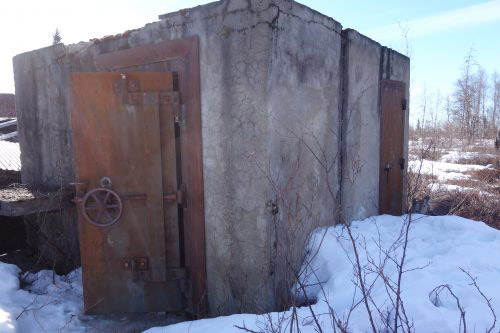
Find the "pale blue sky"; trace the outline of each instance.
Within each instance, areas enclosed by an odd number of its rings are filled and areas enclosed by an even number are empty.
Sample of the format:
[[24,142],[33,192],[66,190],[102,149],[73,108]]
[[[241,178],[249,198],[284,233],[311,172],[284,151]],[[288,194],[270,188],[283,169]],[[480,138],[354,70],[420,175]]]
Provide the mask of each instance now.
[[[425,84],[428,92],[439,89],[443,95],[450,93],[457,78],[465,56],[470,48],[474,47],[477,60],[490,74],[495,70],[500,71],[500,0],[481,1],[465,0],[436,0],[432,1],[388,0],[375,1],[371,0],[347,1],[301,0],[300,2],[339,21],[345,28],[353,28],[385,45],[404,52],[404,44],[399,24],[409,28],[409,37],[412,53],[412,98],[411,109],[413,117],[418,114],[419,97]],[[21,0],[17,1],[2,1],[0,5],[0,29],[3,33],[0,54],[0,92],[14,92],[11,58],[16,54],[49,45],[51,41],[51,35],[57,26],[61,30],[63,42],[67,44],[115,33],[142,26],[157,19],[157,15],[210,2],[199,0],[92,0],[80,1],[58,0]]]

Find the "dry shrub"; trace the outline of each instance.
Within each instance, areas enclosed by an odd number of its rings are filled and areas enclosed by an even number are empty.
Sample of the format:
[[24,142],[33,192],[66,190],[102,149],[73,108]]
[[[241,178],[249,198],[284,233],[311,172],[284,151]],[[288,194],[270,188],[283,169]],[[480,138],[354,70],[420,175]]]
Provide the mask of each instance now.
[[475,152],[487,154],[497,154],[498,152],[495,148],[493,143],[492,142],[491,146],[482,146],[470,145],[463,147],[463,150],[467,152]]
[[409,195],[408,205],[410,205],[411,201],[415,200],[419,201],[424,199],[426,196],[431,197],[432,194],[431,189],[432,185],[438,183],[437,177],[433,175],[423,174],[419,174],[411,170],[408,170],[408,197]]
[[432,201],[430,207],[432,215],[455,215],[478,221],[482,221],[494,228],[500,229],[500,201],[498,196],[489,195],[474,191],[450,191],[447,195],[437,200]]
[[438,146],[442,146],[438,140],[432,139],[428,139],[413,143],[409,148],[409,153],[410,159],[415,160],[426,160],[439,161],[443,154],[443,149]]
[[498,196],[500,200],[500,170],[494,169],[484,169],[482,170],[470,171],[463,173],[470,176],[470,178],[464,179],[453,179],[447,180],[447,184],[459,186],[465,188],[473,189],[477,191],[481,191],[487,193]]
[[[450,179],[446,181],[446,185],[454,185],[463,188],[462,191],[467,191],[474,190],[481,191],[485,190],[487,191],[490,189],[484,187],[486,186],[479,181],[480,180],[469,178],[466,179]],[[446,190],[446,194],[449,194],[447,193],[454,190]]]
[[500,170],[488,168],[465,173],[471,177],[468,179],[447,180],[448,184],[456,185],[461,187],[472,188],[475,190],[459,190],[446,192],[446,195],[434,199],[431,203],[431,213],[434,215],[447,215],[445,214],[455,215],[478,221],[482,221],[495,228],[500,229]]
[[436,161],[440,160],[443,154],[442,150],[435,147],[432,147],[432,148],[426,151],[422,154],[422,158],[427,160]]
[[466,158],[460,158],[456,163],[460,164],[475,165],[480,165],[485,166],[491,164],[496,164],[498,159],[494,156],[490,155],[477,155],[472,157]]
[[467,172],[465,173],[469,175],[474,179],[478,179],[477,180],[483,183],[494,185],[500,185],[500,170],[498,169],[489,168],[485,169],[473,171]]

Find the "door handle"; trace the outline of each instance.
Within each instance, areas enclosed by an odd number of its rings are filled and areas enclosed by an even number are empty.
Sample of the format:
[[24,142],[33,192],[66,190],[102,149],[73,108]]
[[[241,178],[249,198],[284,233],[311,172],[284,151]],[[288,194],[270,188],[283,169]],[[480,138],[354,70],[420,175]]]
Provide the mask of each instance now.
[[389,164],[387,164],[384,168],[385,173],[386,171],[386,182],[388,185],[389,177],[389,172],[392,168],[393,167]]

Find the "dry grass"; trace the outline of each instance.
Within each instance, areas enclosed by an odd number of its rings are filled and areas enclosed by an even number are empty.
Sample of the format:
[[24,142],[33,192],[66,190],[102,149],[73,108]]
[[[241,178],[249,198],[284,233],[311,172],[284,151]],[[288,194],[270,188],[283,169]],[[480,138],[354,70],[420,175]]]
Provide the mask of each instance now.
[[[470,219],[484,222],[493,227],[500,229],[500,169],[489,168],[480,170],[465,172],[467,179],[450,179],[444,184],[434,177],[409,173],[408,177],[409,191],[416,186],[415,197],[416,201],[423,201],[426,197],[430,198],[429,210],[425,212],[431,215],[455,215]],[[486,142],[480,145],[462,145],[458,142],[451,146],[456,147],[461,146],[461,151],[475,153],[454,162],[458,164],[473,165],[500,165],[500,152]],[[427,160],[438,161],[447,150],[438,138],[426,138],[410,146],[409,154],[413,160]],[[451,190],[445,185],[455,185],[461,188],[456,190]]]
[[493,185],[500,185],[500,169],[497,169],[490,168],[486,169],[479,170],[467,172],[465,173],[468,174],[474,179],[482,183]]
[[431,199],[430,212],[434,215],[455,215],[478,221],[482,221],[495,228],[500,229],[500,170],[494,169],[484,169],[465,173],[471,177],[468,179],[450,180],[446,183],[470,189],[472,190],[463,190],[447,191],[438,195],[434,195]]
[[500,229],[500,202],[499,197],[480,193],[477,191],[471,191],[467,192],[461,191],[450,191],[447,195],[431,202],[430,208],[433,215],[455,215],[478,221],[482,221],[494,228]]
[[422,159],[428,160],[437,161],[442,157],[443,153],[442,149],[438,148],[432,143],[430,143],[429,146],[423,146],[421,147],[417,146],[411,147],[409,149],[409,154],[411,157],[411,159],[421,160]]
[[500,170],[490,169],[481,170],[465,172],[465,174],[470,176],[470,178],[464,179],[451,179],[447,181],[447,184],[454,185],[479,191],[493,195],[500,195]]
[[475,152],[487,154],[498,154],[498,152],[495,148],[493,144],[491,146],[477,145],[467,145],[460,149],[463,149],[463,151],[470,152]]
[[487,154],[485,155],[480,155],[467,158],[463,158],[459,159],[456,163],[460,164],[473,165],[480,165],[484,166],[492,164],[496,164],[498,160],[498,158],[492,155]]
[[421,174],[420,175],[416,173],[409,169],[408,174],[408,196],[409,194],[408,203],[409,207],[413,200],[422,201],[426,197],[432,197],[433,193],[431,192],[431,188],[433,185],[438,183],[437,177],[433,175]]

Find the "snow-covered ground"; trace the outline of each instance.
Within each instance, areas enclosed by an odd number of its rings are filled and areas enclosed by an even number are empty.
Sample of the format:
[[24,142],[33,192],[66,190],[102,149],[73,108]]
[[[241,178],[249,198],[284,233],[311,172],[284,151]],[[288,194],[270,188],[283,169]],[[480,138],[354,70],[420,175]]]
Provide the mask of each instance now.
[[459,162],[461,160],[468,159],[472,159],[480,157],[483,158],[494,158],[495,156],[496,155],[481,152],[471,151],[464,151],[460,149],[456,148],[445,152],[447,153],[445,153],[440,159],[442,162],[455,163]]
[[[416,332],[458,332],[460,315],[456,302],[449,293],[443,291],[438,300],[429,294],[437,285],[448,284],[459,298],[466,313],[467,326],[470,331],[483,332],[493,324],[493,318],[484,300],[475,288],[470,285],[471,279],[460,268],[467,270],[475,277],[483,293],[492,299],[491,303],[497,314],[500,315],[500,262],[500,231],[489,227],[483,223],[452,216],[432,217],[413,215],[405,269],[410,271],[403,275],[402,296],[407,315],[414,321]],[[28,278],[34,282],[29,291],[19,290],[18,269],[14,266],[0,263],[0,332],[18,331],[23,332],[71,332],[86,331],[81,321],[82,301],[80,274],[78,270],[67,277],[53,277],[48,270]],[[362,297],[353,283],[353,250],[342,226],[318,229],[308,247],[309,253],[315,254],[310,261],[308,282],[323,281],[323,289],[314,283],[307,290],[308,297],[318,300],[312,307],[325,332],[332,332],[328,303],[340,317],[345,319],[354,299],[355,304]],[[351,228],[360,246],[360,258],[364,268],[369,256],[378,261],[380,252],[378,245],[387,250],[399,236],[406,217],[394,217],[385,215],[354,222]],[[146,332],[189,332],[193,333],[238,332],[236,325],[259,331],[265,327],[271,317],[276,323],[282,318],[291,316],[290,311],[266,315],[241,314],[182,323],[165,327],[152,328]],[[349,320],[351,332],[366,332],[370,330],[366,311],[362,304],[354,309]],[[375,303],[383,310],[390,304],[384,284],[380,278],[375,281],[371,294]],[[302,332],[316,332],[309,307],[301,307],[297,311]],[[394,265],[387,264],[383,272],[393,278],[396,272]],[[376,278],[374,273],[367,276],[368,285]],[[380,324],[380,317],[374,313],[375,320]],[[499,332],[500,324],[491,332]],[[423,269],[410,270],[416,267]]]
[[[464,146],[459,142],[454,142],[455,147],[450,147],[444,148],[442,142],[431,143],[422,141],[423,140],[409,142],[410,149],[408,167],[413,173],[420,173],[424,175],[429,176],[433,179],[429,185],[431,192],[478,191],[490,188],[492,186],[500,186],[500,182],[497,184],[484,184],[483,180],[471,175],[475,171],[498,168],[495,164],[500,160],[500,152],[494,149],[493,140],[478,140],[475,145]],[[424,159],[419,158],[424,155]],[[467,182],[470,186],[466,186]]]
[[449,180],[466,179],[470,178],[465,172],[481,170],[488,168],[486,166],[465,164],[452,163],[439,161],[424,160],[420,161],[418,160],[414,160],[409,162],[409,169],[415,172],[419,171],[424,174],[437,177],[440,182],[445,182]]
[[75,332],[84,331],[77,316],[82,313],[83,309],[81,270],[79,269],[65,276],[57,276],[51,271],[44,270],[34,274],[25,274],[21,280],[31,284],[24,289],[20,289],[19,270],[16,266],[0,262],[0,332]]

